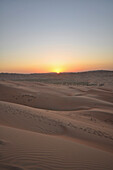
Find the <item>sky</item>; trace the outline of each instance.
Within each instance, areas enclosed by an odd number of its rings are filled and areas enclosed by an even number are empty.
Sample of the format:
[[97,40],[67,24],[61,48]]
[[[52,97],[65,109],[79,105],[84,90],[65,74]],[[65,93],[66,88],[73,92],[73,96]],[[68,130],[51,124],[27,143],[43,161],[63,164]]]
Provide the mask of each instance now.
[[0,0],[0,67],[0,72],[33,73],[58,72],[74,72],[92,70],[113,70],[113,0]]

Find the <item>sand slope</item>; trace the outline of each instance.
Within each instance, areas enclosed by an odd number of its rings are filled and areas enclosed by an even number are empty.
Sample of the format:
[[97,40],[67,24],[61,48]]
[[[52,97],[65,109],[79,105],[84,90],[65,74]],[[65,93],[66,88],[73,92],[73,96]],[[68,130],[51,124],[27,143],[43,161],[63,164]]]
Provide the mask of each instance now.
[[3,143],[0,147],[2,149],[0,149],[2,153],[0,167],[3,169],[10,169],[15,167],[20,170],[21,169],[31,169],[35,170],[42,169],[49,169],[53,170],[64,169],[69,169],[76,170],[74,169],[85,170],[89,169],[96,170],[96,169],[103,170],[111,170],[113,167],[112,161],[113,159],[113,155],[109,153],[105,152],[95,149],[70,141],[56,137],[48,136],[27,131],[15,129],[13,128],[1,126],[0,128],[1,134],[1,138],[4,139]]
[[1,100],[0,105],[0,116],[1,114],[0,124],[3,125],[16,128],[27,130],[31,131],[45,134],[58,135],[64,136],[70,139],[80,140],[82,143],[84,142],[94,146],[100,148],[100,141],[101,143],[101,147],[102,149],[112,151],[113,145],[113,140],[112,129],[109,128],[110,124],[105,127],[101,127],[96,123],[91,122],[93,121],[88,122],[85,119],[81,121],[81,117],[74,119],[72,116],[72,112],[71,114],[67,116],[65,112],[59,114],[58,112],[48,111],[40,109],[36,109],[25,106],[14,104],[7,102],[2,102]]

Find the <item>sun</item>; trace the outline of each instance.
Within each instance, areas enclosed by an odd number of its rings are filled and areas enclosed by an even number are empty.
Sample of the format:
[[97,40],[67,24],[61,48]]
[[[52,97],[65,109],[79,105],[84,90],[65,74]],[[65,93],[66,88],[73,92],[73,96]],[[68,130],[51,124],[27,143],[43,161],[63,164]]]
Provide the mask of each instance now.
[[58,75],[61,71],[62,70],[58,68],[53,71],[56,72]]

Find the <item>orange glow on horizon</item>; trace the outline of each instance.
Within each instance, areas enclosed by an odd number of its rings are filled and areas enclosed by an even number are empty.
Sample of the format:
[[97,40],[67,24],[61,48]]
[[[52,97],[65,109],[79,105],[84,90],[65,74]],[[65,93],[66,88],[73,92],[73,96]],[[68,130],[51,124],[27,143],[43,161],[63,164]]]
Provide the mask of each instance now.
[[57,68],[52,71],[55,72],[58,74],[61,72],[61,69],[59,68]]
[[77,62],[69,63],[64,63],[58,62],[60,63],[52,63],[48,64],[44,63],[45,64],[41,63],[39,64],[35,63],[37,64],[33,64],[29,65],[31,64],[26,65],[24,64],[20,66],[20,64],[18,64],[18,67],[16,63],[14,64],[16,65],[1,65],[0,64],[1,68],[0,72],[4,72],[17,73],[28,73],[26,74],[31,73],[48,73],[53,72],[58,74],[62,72],[80,72],[85,71],[92,70],[107,69],[107,67],[110,68],[112,67],[112,62],[110,66],[110,64],[103,64],[102,68],[101,66],[100,68],[100,63],[89,63],[91,62],[84,63],[80,62],[82,63]]

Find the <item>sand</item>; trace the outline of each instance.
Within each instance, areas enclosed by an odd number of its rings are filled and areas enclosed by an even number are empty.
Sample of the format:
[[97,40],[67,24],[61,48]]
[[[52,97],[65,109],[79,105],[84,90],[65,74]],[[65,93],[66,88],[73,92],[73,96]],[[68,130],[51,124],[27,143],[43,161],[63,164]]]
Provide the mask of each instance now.
[[[26,169],[39,170],[48,169],[55,170],[53,169],[82,170],[109,170],[113,169],[113,85],[113,72],[101,72],[92,72],[73,74],[63,74],[59,75],[55,74],[29,75],[5,74],[0,74],[0,169]],[[83,83],[83,80],[84,80],[90,84]]]

